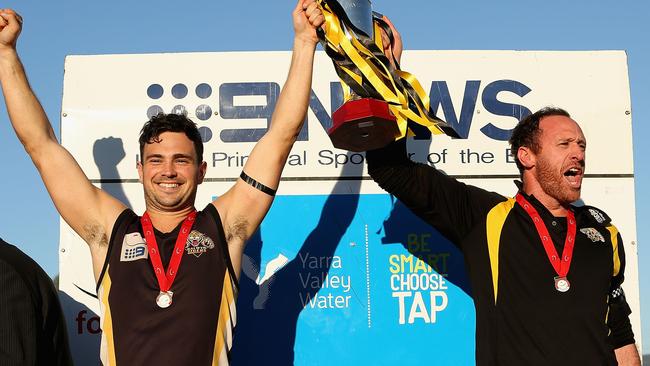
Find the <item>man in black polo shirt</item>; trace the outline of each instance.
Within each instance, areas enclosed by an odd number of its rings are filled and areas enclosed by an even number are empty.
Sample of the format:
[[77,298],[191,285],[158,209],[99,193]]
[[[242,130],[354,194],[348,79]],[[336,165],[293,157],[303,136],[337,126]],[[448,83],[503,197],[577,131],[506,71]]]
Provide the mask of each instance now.
[[[367,153],[369,174],[383,188],[392,194],[461,249],[464,254],[476,309],[476,360],[478,365],[617,365],[641,365],[629,319],[630,310],[621,287],[624,278],[625,258],[622,239],[609,217],[598,208],[586,206],[578,207],[571,204],[579,199],[584,174],[586,141],[581,129],[565,110],[554,108],[544,108],[521,121],[514,130],[510,142],[521,176],[516,197],[510,198],[459,182],[428,165],[415,163],[408,159],[405,139]],[[397,40],[394,52],[397,59],[401,53],[399,34],[392,28]]]

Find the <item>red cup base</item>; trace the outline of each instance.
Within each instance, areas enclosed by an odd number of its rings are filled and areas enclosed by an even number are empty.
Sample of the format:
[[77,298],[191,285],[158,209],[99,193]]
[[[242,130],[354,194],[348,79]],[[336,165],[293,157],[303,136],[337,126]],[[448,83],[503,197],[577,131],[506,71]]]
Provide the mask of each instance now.
[[399,135],[399,129],[397,125],[395,116],[389,110],[388,105],[385,101],[369,98],[363,98],[346,102],[337,110],[332,114],[333,126],[327,131],[335,148],[357,152],[372,150],[385,146],[396,139]]

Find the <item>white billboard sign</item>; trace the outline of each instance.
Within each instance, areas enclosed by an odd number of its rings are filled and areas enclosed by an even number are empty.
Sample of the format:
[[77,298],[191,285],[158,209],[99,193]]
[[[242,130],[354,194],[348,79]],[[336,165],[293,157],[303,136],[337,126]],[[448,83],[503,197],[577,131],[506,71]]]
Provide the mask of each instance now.
[[[367,175],[363,153],[349,153],[334,149],[326,133],[332,111],[342,103],[340,85],[328,57],[319,51],[316,58],[312,96],[306,124],[290,155],[276,200],[258,235],[251,241],[245,257],[238,308],[240,319],[236,339],[274,338],[270,329],[278,320],[291,329],[291,336],[275,345],[276,351],[258,354],[269,362],[307,365],[340,363],[391,364],[395,359],[417,362],[430,357],[425,353],[408,351],[434,342],[439,346],[436,357],[444,364],[465,364],[473,361],[474,313],[461,253],[423,223],[403,212]],[[518,174],[506,141],[520,117],[550,104],[567,109],[581,125],[587,138],[587,175],[583,185],[583,201],[606,211],[623,234],[627,262],[625,290],[633,311],[632,322],[639,345],[641,340],[638,283],[630,95],[625,52],[612,51],[582,52],[526,51],[406,51],[401,67],[416,75],[430,96],[435,113],[456,127],[462,138],[431,137],[419,130],[408,146],[413,159],[431,164],[464,181],[511,197],[517,191],[512,181]],[[62,140],[92,182],[125,202],[140,215],[144,210],[144,200],[136,169],[139,130],[151,114],[158,112],[184,112],[199,125],[205,144],[204,158],[208,164],[207,181],[199,187],[197,202],[199,209],[226,190],[239,175],[248,153],[267,128],[290,62],[290,52],[233,52],[220,53],[72,56],[66,58],[61,128]],[[61,222],[60,283],[75,359],[80,365],[96,361],[98,352],[99,314],[88,250],[82,240]],[[414,247],[430,250],[424,269],[441,275],[437,290],[397,297],[391,291],[388,278],[394,271],[416,273],[419,262],[407,252]],[[297,310],[272,311],[273,295],[296,299]],[[232,353],[242,363],[255,364],[252,353],[238,352],[236,343]],[[426,315],[408,314],[414,300],[426,303]],[[285,272],[299,284],[298,290],[280,281]],[[341,337],[331,335],[333,326],[344,329]],[[312,243],[314,236],[332,245]],[[313,280],[314,271],[321,271],[320,280]],[[403,351],[394,342],[404,342]]]

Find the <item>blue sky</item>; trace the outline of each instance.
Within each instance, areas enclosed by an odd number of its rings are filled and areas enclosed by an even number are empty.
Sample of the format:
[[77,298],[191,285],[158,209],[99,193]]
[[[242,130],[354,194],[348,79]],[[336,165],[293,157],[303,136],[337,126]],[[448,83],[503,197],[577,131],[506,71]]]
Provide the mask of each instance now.
[[[643,330],[646,337],[645,353],[650,353],[650,281],[643,281],[650,273],[644,265],[650,262],[650,230],[645,219],[650,216],[650,167],[644,158],[650,154],[648,121],[650,117],[650,47],[647,39],[650,34],[647,17],[650,12],[650,3],[645,0],[609,2],[599,0],[495,1],[457,1],[374,0],[375,9],[389,16],[403,35],[406,49],[479,50],[625,50],[628,56],[633,112],[637,221]],[[292,43],[291,11],[294,1],[184,1],[154,0],[97,2],[84,0],[40,1],[10,0],[3,3],[3,7],[13,7],[22,14],[25,20],[19,48],[31,82],[57,132],[59,131],[64,57],[69,54],[103,54],[196,51],[289,50]],[[58,272],[58,216],[33,166],[12,132],[3,105],[0,109],[0,152],[6,163],[0,185],[3,201],[0,225],[0,237],[19,246],[53,275]]]

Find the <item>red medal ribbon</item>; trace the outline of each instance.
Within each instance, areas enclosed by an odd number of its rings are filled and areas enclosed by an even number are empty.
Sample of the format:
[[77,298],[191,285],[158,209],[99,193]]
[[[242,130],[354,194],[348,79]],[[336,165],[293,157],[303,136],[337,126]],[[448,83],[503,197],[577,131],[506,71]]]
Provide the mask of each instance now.
[[562,257],[560,258],[550,236],[545,224],[536,209],[526,200],[522,194],[518,193],[516,199],[520,206],[526,211],[533,221],[546,252],[548,258],[559,277],[566,278],[571,264],[573,251],[575,242],[576,226],[575,216],[572,210],[569,209],[567,213],[567,235],[565,241]]
[[175,278],[183,256],[184,248],[197,214],[194,209],[184,220],[177,238],[171,260],[166,271],[164,270],[156,239],[154,233],[154,229],[150,218],[147,212],[141,217],[141,221],[150,258],[159,286],[161,292],[166,292],[170,290]]

